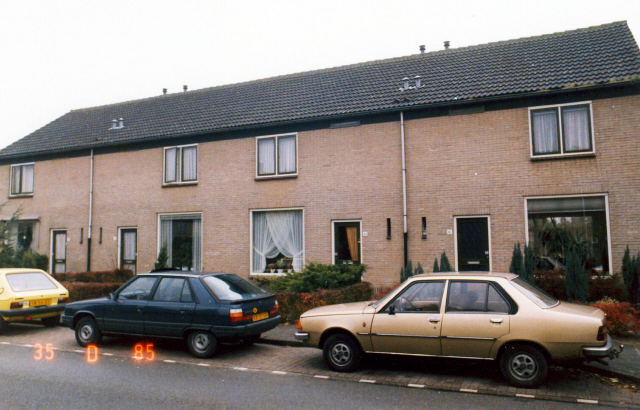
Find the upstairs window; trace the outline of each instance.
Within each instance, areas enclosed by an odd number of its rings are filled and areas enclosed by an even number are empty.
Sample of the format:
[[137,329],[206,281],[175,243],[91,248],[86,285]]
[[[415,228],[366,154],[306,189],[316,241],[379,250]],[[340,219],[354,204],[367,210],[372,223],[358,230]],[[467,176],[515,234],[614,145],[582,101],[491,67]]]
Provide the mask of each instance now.
[[567,155],[579,153],[589,153],[594,151],[593,142],[593,135],[591,123],[591,105],[587,103],[564,105],[530,109],[532,156],[548,156]]
[[193,183],[197,182],[197,145],[184,146],[168,147],[164,149],[164,184]]
[[257,173],[258,177],[265,176],[294,175],[297,173],[297,136],[293,134],[279,136],[265,137],[257,138]]
[[11,195],[24,195],[33,194],[34,178],[34,163],[28,164],[12,165],[11,170]]

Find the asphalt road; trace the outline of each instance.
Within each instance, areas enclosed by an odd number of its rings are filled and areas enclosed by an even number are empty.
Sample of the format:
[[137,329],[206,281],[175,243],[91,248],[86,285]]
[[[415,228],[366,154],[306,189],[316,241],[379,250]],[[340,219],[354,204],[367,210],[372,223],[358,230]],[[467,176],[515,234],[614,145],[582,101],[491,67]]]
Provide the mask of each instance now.
[[473,395],[457,393],[321,379],[306,376],[206,366],[206,361],[192,363],[137,360],[126,356],[97,356],[97,363],[87,363],[87,354],[64,350],[39,351],[37,346],[0,345],[0,409],[167,409],[198,408],[219,409],[405,409],[476,409],[517,408],[521,410],[532,409],[580,409],[585,405],[494,396]]

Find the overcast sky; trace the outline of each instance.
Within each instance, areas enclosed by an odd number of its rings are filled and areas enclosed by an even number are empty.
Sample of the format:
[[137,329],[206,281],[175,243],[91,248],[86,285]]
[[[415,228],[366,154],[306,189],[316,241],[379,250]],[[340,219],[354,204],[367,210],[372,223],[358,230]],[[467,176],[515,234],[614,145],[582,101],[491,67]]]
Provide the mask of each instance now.
[[344,0],[294,1],[263,0],[259,1],[167,0],[143,1],[0,0],[0,149],[40,128],[71,110],[160,95],[165,87],[170,93],[181,92],[184,84],[192,90],[274,76],[418,53],[422,43],[429,52],[442,49],[444,40],[450,40],[452,48],[544,34],[626,20],[637,41],[640,37],[640,0],[583,0],[489,1],[485,0],[359,1]]

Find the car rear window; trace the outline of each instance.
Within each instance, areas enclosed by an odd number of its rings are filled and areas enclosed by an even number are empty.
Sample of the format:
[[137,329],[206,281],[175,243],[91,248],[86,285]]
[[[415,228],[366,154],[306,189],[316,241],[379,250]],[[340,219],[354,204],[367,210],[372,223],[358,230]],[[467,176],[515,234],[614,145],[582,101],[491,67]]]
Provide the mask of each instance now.
[[268,294],[267,292],[255,285],[233,274],[226,274],[222,275],[205,276],[203,280],[206,285],[218,299],[226,301],[248,299]]
[[26,272],[24,273],[19,273],[7,274],[6,278],[13,292],[32,291],[53,289],[57,289],[57,287],[43,272]]
[[549,295],[537,287],[517,277],[510,282],[515,286],[515,287],[532,301],[538,305],[543,308],[549,308],[554,306],[558,304],[559,300],[550,295]]

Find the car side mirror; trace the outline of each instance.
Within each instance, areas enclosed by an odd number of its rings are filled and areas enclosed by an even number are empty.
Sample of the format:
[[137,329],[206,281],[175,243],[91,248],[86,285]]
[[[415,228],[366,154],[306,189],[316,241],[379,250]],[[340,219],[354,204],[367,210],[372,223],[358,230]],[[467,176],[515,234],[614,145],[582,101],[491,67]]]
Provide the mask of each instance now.
[[390,305],[388,311],[389,315],[395,315],[396,311],[396,309],[394,305]]

